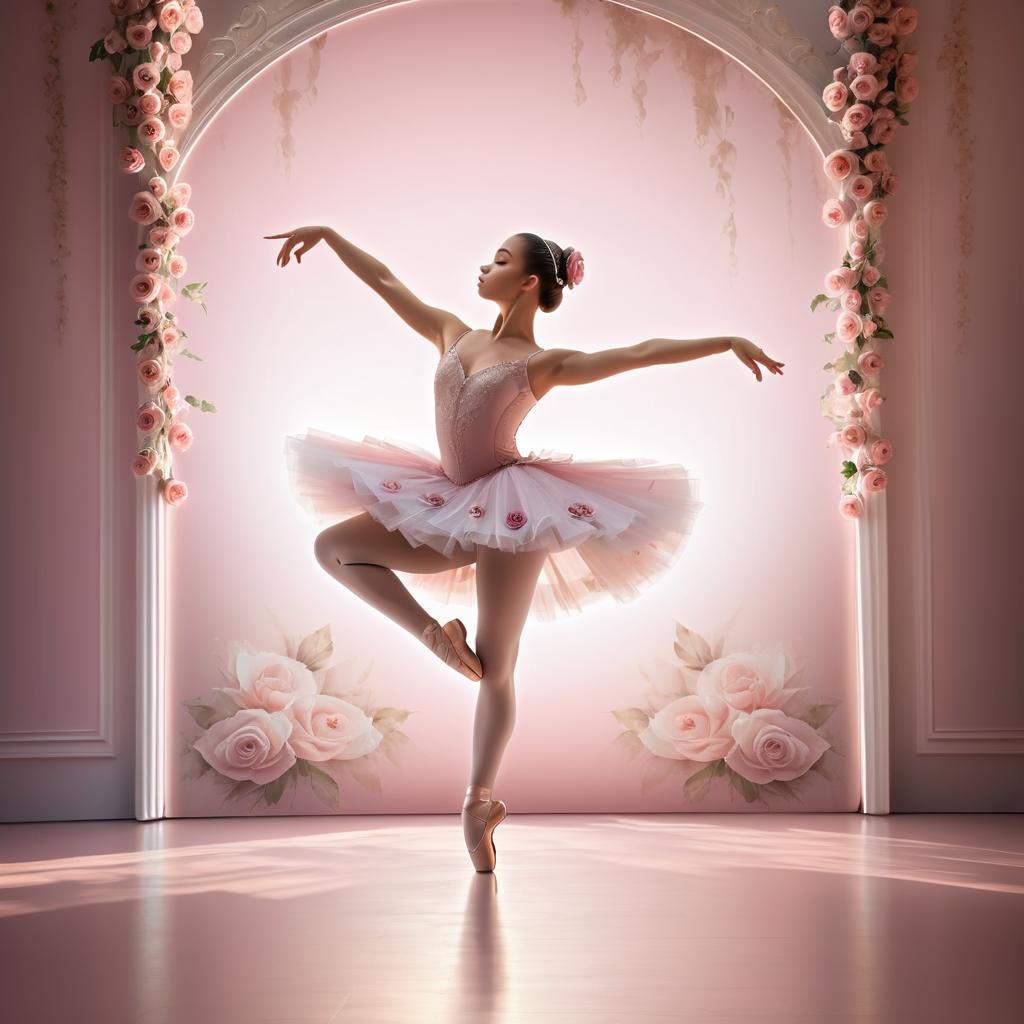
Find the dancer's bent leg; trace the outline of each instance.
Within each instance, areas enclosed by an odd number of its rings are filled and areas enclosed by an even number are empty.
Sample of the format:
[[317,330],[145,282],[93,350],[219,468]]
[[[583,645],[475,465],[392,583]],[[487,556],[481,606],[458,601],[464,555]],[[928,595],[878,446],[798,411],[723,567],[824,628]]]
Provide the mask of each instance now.
[[428,545],[413,546],[398,530],[391,531],[364,512],[325,529],[315,538],[314,550],[318,563],[332,576],[363,599],[418,638],[433,619],[392,570],[420,573],[435,573],[475,562],[476,551],[459,548],[448,558]]
[[[527,617],[537,581],[547,553],[543,550],[513,553],[478,545],[476,561],[476,587],[478,607],[478,622],[476,634],[476,652],[483,665],[483,676],[480,681],[474,722],[471,785],[491,787],[496,777],[503,753],[511,736],[515,721],[516,709],[513,673],[518,652],[520,636]],[[484,822],[469,814],[463,814],[464,832],[468,846],[474,846],[482,834]]]

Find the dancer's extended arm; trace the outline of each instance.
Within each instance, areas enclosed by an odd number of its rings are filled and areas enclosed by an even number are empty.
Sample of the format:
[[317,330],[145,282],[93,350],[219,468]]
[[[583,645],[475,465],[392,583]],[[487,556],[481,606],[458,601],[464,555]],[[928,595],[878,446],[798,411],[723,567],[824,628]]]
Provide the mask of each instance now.
[[748,339],[730,336],[690,339],[653,338],[632,345],[590,352],[568,349],[549,349],[534,359],[536,375],[541,378],[535,382],[538,393],[556,386],[585,384],[643,367],[687,361],[730,350],[752,370],[758,381],[762,380],[758,362],[762,363],[770,372],[782,375],[781,367],[785,365],[766,355],[761,349]]
[[469,328],[457,315],[440,308],[428,305],[411,292],[384,263],[363,250],[331,228],[322,226],[308,226],[280,234],[263,236],[270,239],[285,238],[276,260],[281,267],[287,265],[292,249],[299,245],[294,254],[297,262],[301,264],[301,256],[323,239],[351,271],[384,299],[409,326],[432,342],[440,355],[444,355],[446,338],[453,337]]

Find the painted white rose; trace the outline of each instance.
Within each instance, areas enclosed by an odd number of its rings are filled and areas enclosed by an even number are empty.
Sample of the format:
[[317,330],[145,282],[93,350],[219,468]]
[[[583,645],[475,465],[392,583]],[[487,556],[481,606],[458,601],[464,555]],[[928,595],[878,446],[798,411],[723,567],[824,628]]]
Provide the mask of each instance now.
[[272,782],[286,772],[296,762],[296,757],[287,740],[293,728],[292,720],[282,711],[270,713],[262,709],[241,709],[230,717],[215,723],[195,742],[194,747],[215,770],[226,777],[241,781],[245,779],[261,786]]
[[254,654],[238,649],[235,658],[235,676],[240,684],[238,688],[230,687],[218,687],[242,708],[261,708],[267,712],[284,711],[297,697],[317,694],[318,689],[315,677],[305,664],[276,652],[261,652]]
[[707,697],[691,694],[672,701],[655,714],[639,737],[645,747],[657,756],[705,762],[713,761],[725,756],[735,743],[730,724],[736,713],[728,704],[714,694]]
[[789,781],[805,774],[818,759],[831,745],[808,724],[777,709],[762,708],[745,715],[738,715],[732,722],[732,733],[737,743],[725,757],[726,763],[742,777],[756,784],[763,784],[776,780]]
[[696,691],[699,696],[721,698],[737,712],[751,712],[760,708],[780,708],[794,693],[785,688],[786,661],[783,650],[763,653],[737,652],[717,659],[704,667],[696,683]]
[[372,752],[380,743],[384,735],[376,729],[371,718],[360,708],[340,698],[323,694],[298,696],[289,706],[286,712],[294,722],[289,742],[297,757],[310,761],[324,761],[334,759],[353,759]]

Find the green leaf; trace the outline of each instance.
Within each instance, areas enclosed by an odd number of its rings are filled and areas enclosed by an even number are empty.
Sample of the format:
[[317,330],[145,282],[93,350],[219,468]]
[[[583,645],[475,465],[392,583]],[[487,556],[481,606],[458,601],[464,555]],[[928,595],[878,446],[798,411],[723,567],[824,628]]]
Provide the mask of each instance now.
[[178,355],[198,361],[204,361],[202,358],[195,354],[190,350],[186,348],[181,348]]
[[100,39],[93,43],[90,49],[89,63],[99,59],[105,59],[108,55],[105,49],[103,36]]
[[333,809],[337,810],[339,806],[340,794],[338,783],[332,776],[312,763],[299,761],[298,763],[304,765],[304,774],[309,777],[313,792],[319,799]]
[[831,343],[835,336],[835,332],[833,331],[824,335],[822,340],[827,343]]
[[841,473],[848,479],[856,474],[858,471],[855,463],[850,460],[843,460]]
[[799,720],[804,721],[813,728],[817,729],[829,719],[839,704],[818,704],[810,707],[802,714],[798,716]]
[[632,708],[614,709],[611,712],[618,722],[626,729],[633,733],[638,734],[644,730],[649,724],[649,717],[641,708],[633,707]]
[[730,768],[726,766],[731,786],[742,795],[747,803],[752,803],[759,798],[758,786],[746,779]]
[[820,293],[811,300],[810,309],[813,313],[821,302],[827,302],[828,296],[823,293]]
[[688,799],[698,799],[706,796],[710,789],[711,783],[719,772],[716,766],[720,763],[724,764],[724,760],[719,759],[719,761],[713,762],[689,777],[684,784],[684,796]]
[[213,724],[231,716],[198,698],[184,701],[185,705],[196,724],[206,730]]
[[303,663],[313,672],[323,667],[333,654],[334,650],[330,624],[328,623],[306,636],[300,641],[296,655],[296,660]]

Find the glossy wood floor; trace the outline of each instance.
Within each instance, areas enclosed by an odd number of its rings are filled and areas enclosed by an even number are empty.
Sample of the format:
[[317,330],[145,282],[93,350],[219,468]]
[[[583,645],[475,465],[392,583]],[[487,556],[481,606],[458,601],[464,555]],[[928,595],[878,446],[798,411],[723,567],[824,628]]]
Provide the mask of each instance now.
[[1020,1021],[1024,979],[1024,815],[521,815],[511,814],[495,832],[498,860],[495,874],[476,874],[465,853],[457,816],[434,816],[176,820],[152,823],[118,821],[0,825],[0,997],[6,1024],[337,1024],[341,1022],[640,1024],[644,1022],[872,1022],[986,1024]]

